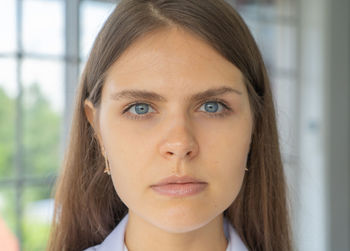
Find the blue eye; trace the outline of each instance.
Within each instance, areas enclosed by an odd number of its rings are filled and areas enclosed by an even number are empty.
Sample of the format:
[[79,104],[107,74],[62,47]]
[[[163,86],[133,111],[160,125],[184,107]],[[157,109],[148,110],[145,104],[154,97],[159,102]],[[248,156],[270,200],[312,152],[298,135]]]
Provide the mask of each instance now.
[[208,111],[210,113],[215,113],[219,108],[219,103],[222,107],[223,105],[218,102],[214,102],[216,101],[212,102],[207,102],[203,104],[207,112]]
[[136,103],[136,104],[129,106],[130,110],[134,110],[137,114],[138,115],[142,115],[143,117],[143,114],[147,114],[147,113],[149,110],[150,105],[145,103]]
[[[211,100],[201,105],[202,108],[204,104],[204,112],[208,113],[208,116],[213,117],[223,117],[229,114],[232,110],[228,105],[226,105],[224,101],[215,100]],[[132,115],[127,115],[128,118],[133,119],[135,120],[149,118],[147,117],[152,116],[151,113],[148,113],[150,107],[152,109],[149,103],[143,103],[137,102],[128,106],[123,112],[124,113],[130,114]],[[218,111],[220,106],[222,106],[222,108],[220,112],[216,112]]]

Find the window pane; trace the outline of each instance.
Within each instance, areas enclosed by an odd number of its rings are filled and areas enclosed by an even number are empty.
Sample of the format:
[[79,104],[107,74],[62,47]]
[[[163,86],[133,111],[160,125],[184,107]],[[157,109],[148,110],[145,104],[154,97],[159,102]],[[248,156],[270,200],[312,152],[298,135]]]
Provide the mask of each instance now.
[[263,57],[265,65],[269,73],[273,73],[276,62],[276,57],[277,53],[276,49],[278,36],[278,31],[280,31],[275,28],[278,26],[271,24],[263,24],[252,18],[246,18],[244,21],[246,22],[256,42]]
[[13,189],[5,188],[0,188],[0,221],[1,243],[1,250],[19,250],[19,241],[15,234],[16,215],[15,214],[16,210],[15,209],[15,193]]
[[276,62],[276,57],[277,53],[276,49],[277,45],[278,31],[275,25],[265,24],[259,24],[258,27],[257,33],[255,36],[256,41],[263,56],[265,64],[269,73],[273,75],[276,70],[275,68]]
[[267,67],[270,73],[275,75],[283,72],[288,75],[292,75],[296,68],[296,27],[289,25],[285,25],[277,23],[271,23],[267,24],[261,24],[257,30],[256,34],[256,38],[257,42],[265,61]]
[[41,53],[53,55],[63,55],[64,51],[64,8],[63,1],[55,0],[24,0],[23,5],[23,44],[25,52],[36,53]]
[[295,5],[290,1],[285,0],[283,1],[267,0],[258,2],[250,0],[237,1],[237,9],[244,19],[256,40],[265,62],[267,69],[270,74],[276,74],[277,71],[294,71],[296,62],[295,55],[296,37],[294,17],[295,19]]
[[272,23],[263,23],[259,20],[260,10],[261,6],[258,4],[251,1],[239,1],[241,2],[238,8],[240,14],[243,18],[250,30],[257,43],[257,44],[264,59],[264,61],[268,71],[271,72],[273,71],[275,51],[275,46],[277,34],[275,33],[277,32],[271,24]]
[[275,25],[277,31],[277,35],[276,40],[277,41],[276,48],[276,54],[274,59],[275,63],[274,68],[284,70],[288,70],[294,72],[296,71],[296,41],[297,35],[295,26],[287,25]]
[[109,15],[113,10],[116,4],[103,2],[91,1],[83,1],[81,4],[80,14],[81,20],[81,37],[80,41],[81,41],[80,47],[81,49],[80,56],[83,60],[88,57],[88,54],[91,48],[95,38],[98,32],[103,25]]
[[257,3],[246,2],[242,3],[241,4],[240,2],[236,4],[236,7],[239,13],[245,21],[248,20],[255,20],[258,18],[259,14],[259,7]]
[[50,227],[51,220],[53,215],[53,199],[50,198],[50,191],[51,187],[41,187],[38,186],[34,187],[27,187],[24,192],[23,197],[23,202],[24,206],[23,213],[23,218],[22,227],[23,237],[22,250],[45,250],[47,244]]
[[271,83],[272,81],[274,99],[276,104],[276,113],[277,121],[280,137],[280,145],[282,154],[286,160],[289,160],[291,157],[296,155],[296,150],[293,145],[295,140],[297,136],[295,131],[298,125],[294,122],[296,122],[295,118],[297,118],[296,109],[297,96],[296,93],[296,82],[294,79],[286,78],[280,78],[271,78]]
[[0,53],[7,53],[14,52],[16,48],[16,30],[15,5],[16,1],[12,0],[1,0],[0,3]]
[[42,174],[45,175],[54,172],[58,169],[59,164],[60,132],[63,109],[63,66],[62,62],[54,61],[48,61],[25,59],[23,62],[23,74],[22,79],[24,91],[23,98],[23,112],[24,116],[23,120],[24,168],[27,175],[34,176]]
[[296,14],[295,1],[291,0],[285,0],[281,1],[277,0],[266,0],[262,1],[250,0],[236,0],[236,5],[237,9],[244,18],[257,19],[263,20],[265,22],[269,22],[289,18],[295,17]]
[[15,126],[16,104],[17,87],[15,71],[15,59],[0,59],[0,67],[1,71],[0,78],[0,143],[0,179],[5,178],[12,177],[14,172],[15,143]]
[[247,19],[246,22],[254,37],[263,56],[265,64],[269,73],[275,75],[280,74],[282,72],[287,75],[292,75],[296,68],[296,27],[289,25],[282,24],[276,23],[259,23],[251,19]]

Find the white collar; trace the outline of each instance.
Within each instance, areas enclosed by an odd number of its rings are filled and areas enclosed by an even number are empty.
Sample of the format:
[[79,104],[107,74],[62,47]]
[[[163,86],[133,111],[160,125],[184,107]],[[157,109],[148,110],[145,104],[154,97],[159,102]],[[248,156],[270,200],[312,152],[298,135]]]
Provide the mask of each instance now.
[[[127,213],[117,226],[113,230],[105,239],[102,243],[88,248],[83,251],[128,251],[124,243],[124,236],[127,223],[129,214]],[[230,223],[224,216],[224,231],[226,238],[228,241],[228,245],[226,251],[248,251],[248,250],[240,238],[236,231]]]

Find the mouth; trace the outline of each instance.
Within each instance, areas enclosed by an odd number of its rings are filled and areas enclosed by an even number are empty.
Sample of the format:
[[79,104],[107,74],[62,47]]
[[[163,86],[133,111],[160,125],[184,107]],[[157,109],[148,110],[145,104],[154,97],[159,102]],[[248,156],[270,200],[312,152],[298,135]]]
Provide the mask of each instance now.
[[173,175],[163,179],[161,181],[154,185],[155,186],[159,186],[173,184],[182,184],[195,183],[193,184],[202,183],[207,183],[203,181],[193,177],[189,176],[177,176]]
[[194,195],[198,194],[204,190],[205,190],[208,184],[204,182],[189,182],[185,183],[170,183],[159,185],[157,185],[151,186],[153,190],[159,194],[167,196],[175,196],[177,197]]

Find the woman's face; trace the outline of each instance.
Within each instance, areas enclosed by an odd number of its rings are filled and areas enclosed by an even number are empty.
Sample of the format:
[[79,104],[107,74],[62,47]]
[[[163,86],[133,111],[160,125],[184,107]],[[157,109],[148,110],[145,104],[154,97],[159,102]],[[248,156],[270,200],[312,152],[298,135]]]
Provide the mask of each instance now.
[[[245,172],[247,157],[250,147],[253,120],[247,93],[242,74],[237,68],[204,42],[191,34],[179,29],[156,31],[134,42],[111,67],[108,72],[103,88],[99,114],[98,116],[90,102],[86,102],[86,113],[91,123],[96,119],[94,126],[98,133],[100,143],[104,146],[111,168],[111,175],[117,194],[129,209],[129,213],[170,232],[178,232],[190,230],[208,223],[228,208],[235,199],[241,187]],[[208,183],[203,191],[195,195],[176,197],[161,195],[150,187],[170,175],[182,176],[187,175]],[[217,94],[207,96],[198,94],[208,94],[217,92],[207,90],[218,90]],[[141,92],[150,93],[141,96]],[[135,94],[128,94],[131,89]]]

